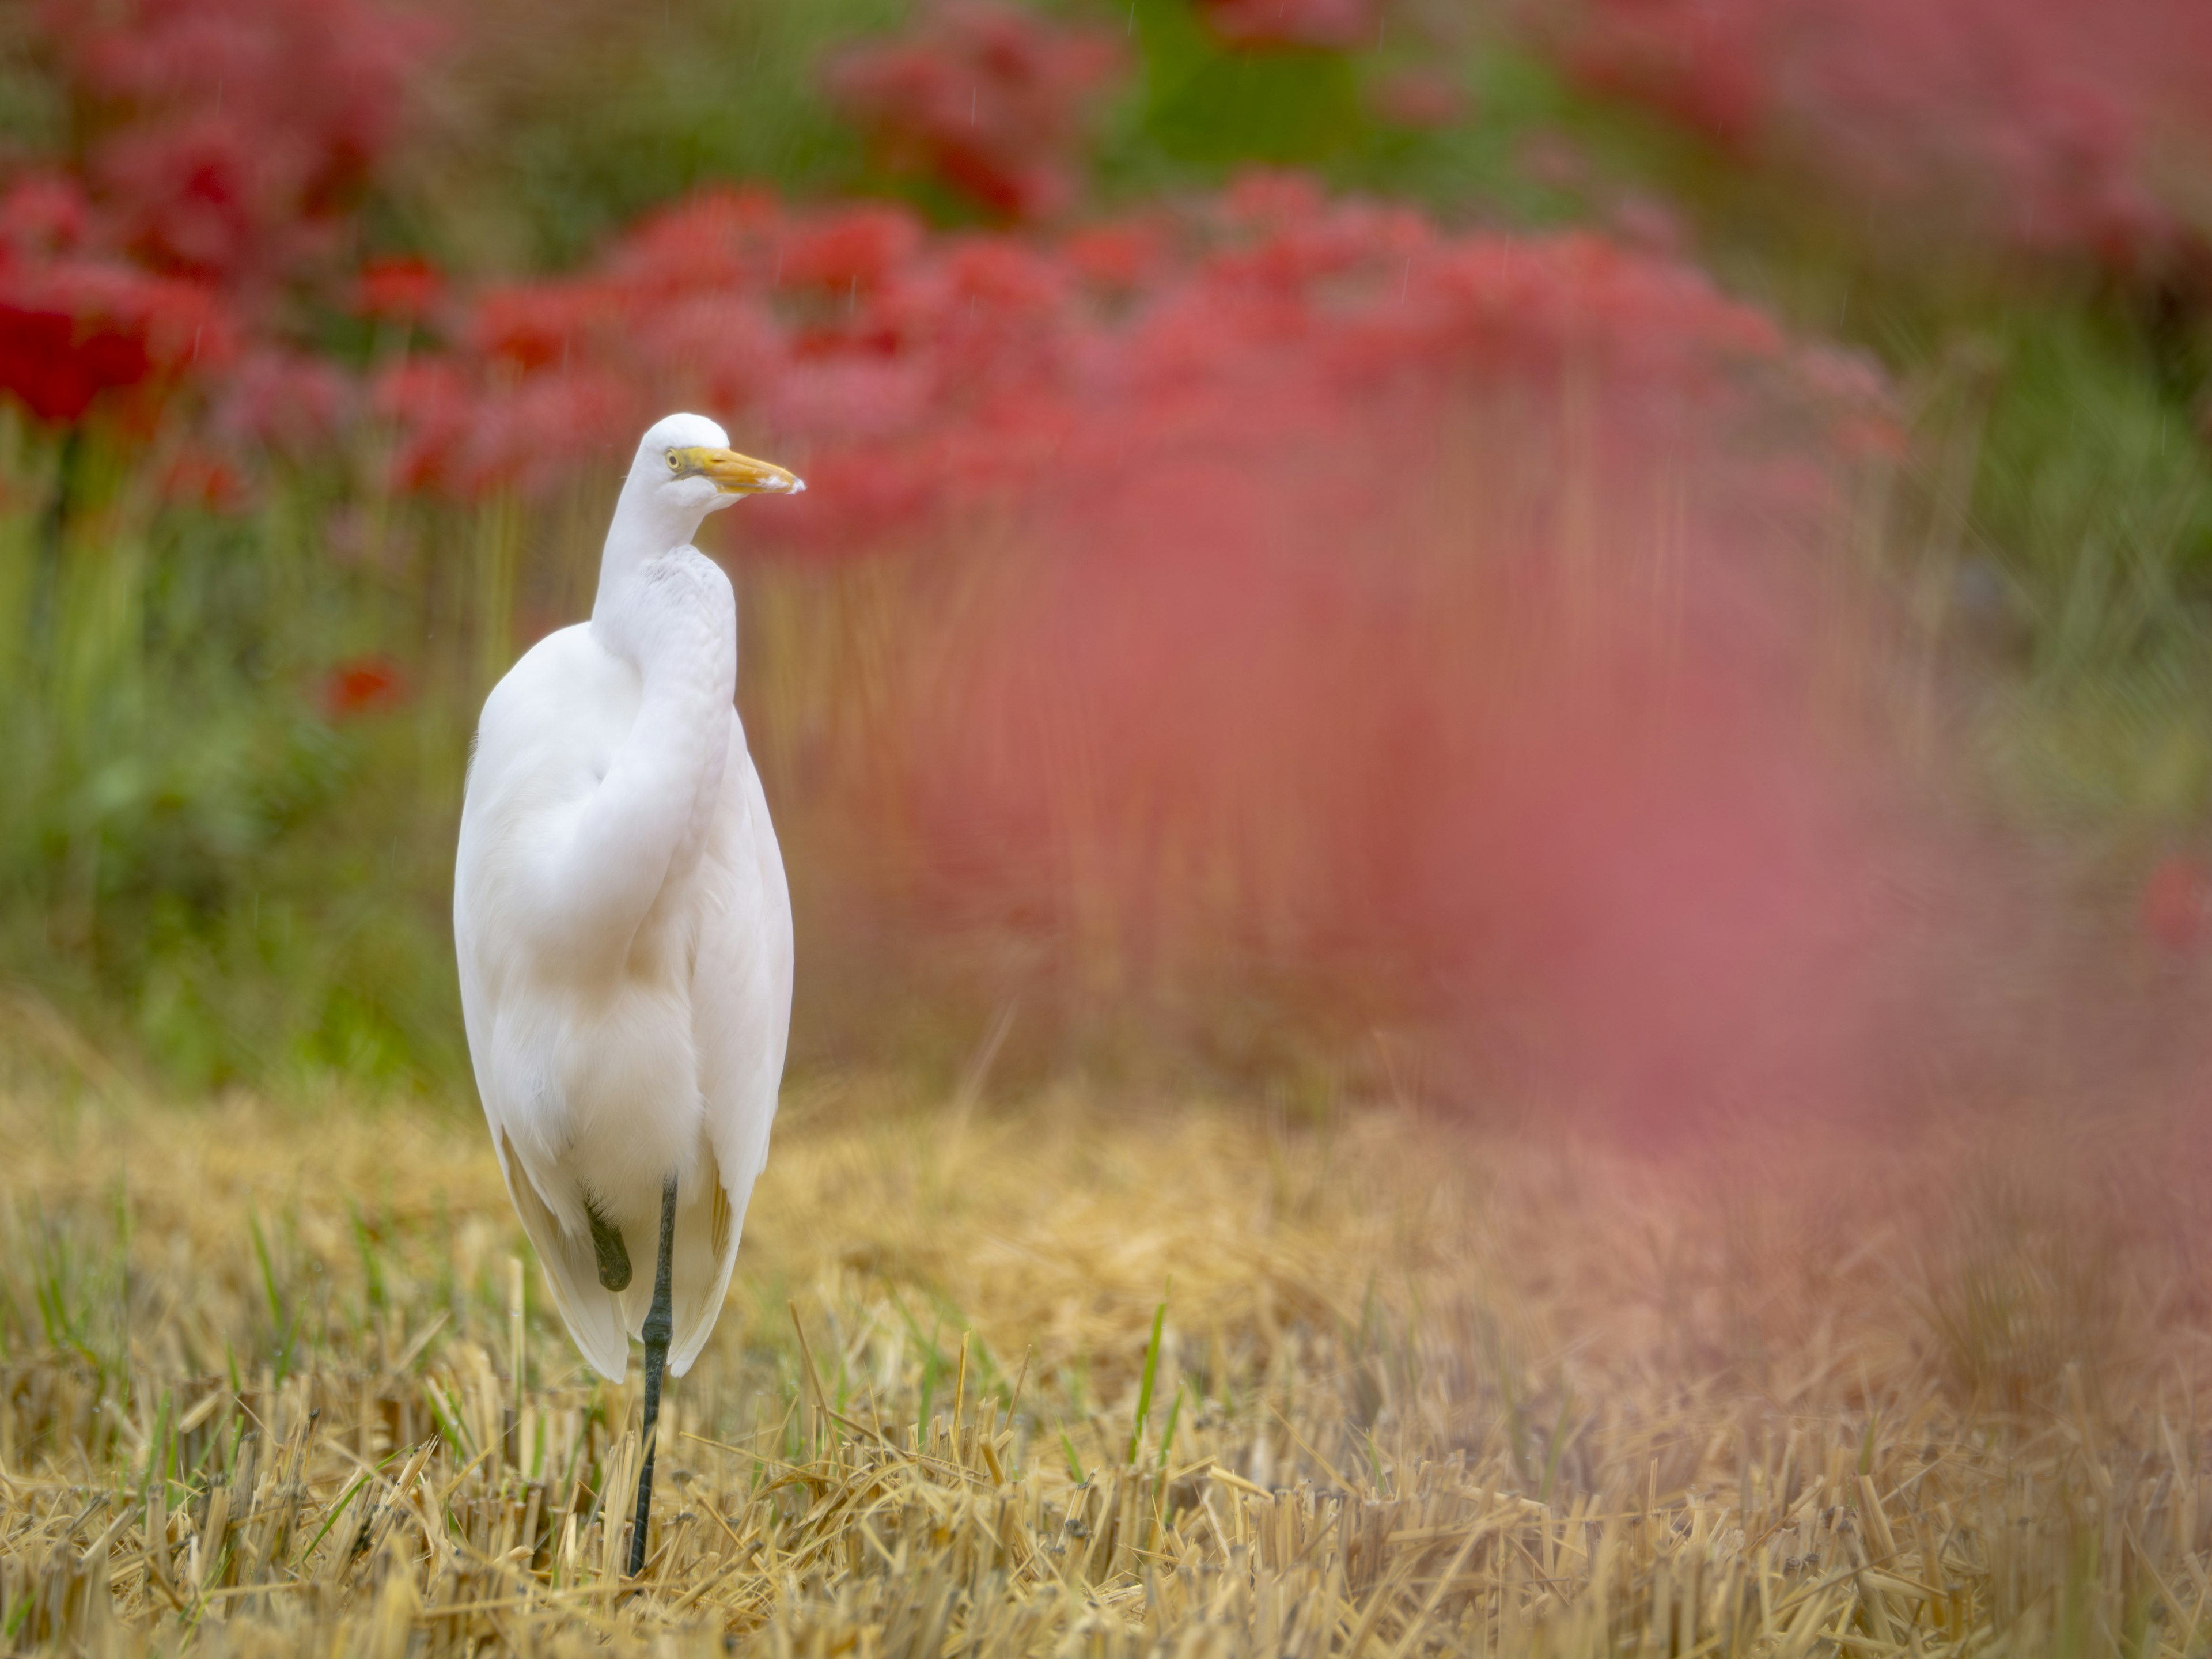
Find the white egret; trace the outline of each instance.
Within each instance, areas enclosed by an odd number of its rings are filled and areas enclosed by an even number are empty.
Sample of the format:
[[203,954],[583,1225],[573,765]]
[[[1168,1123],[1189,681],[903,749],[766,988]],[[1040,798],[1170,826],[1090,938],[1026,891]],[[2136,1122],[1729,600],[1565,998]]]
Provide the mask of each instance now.
[[[793,965],[789,891],[765,799],[733,703],[737,649],[733,592],[725,573],[690,544],[704,516],[749,494],[798,492],[804,483],[783,468],[732,453],[721,428],[700,416],[675,415],[647,432],[620,493],[605,542],[592,619],[551,634],[523,655],[486,699],[470,765],[456,860],[455,931],[465,1029],[489,1127],[508,1190],[545,1270],[566,1327],[590,1365],[612,1381],[625,1376],[631,1334],[645,1344],[644,1452],[629,1557],[633,1575],[643,1565],[663,1367],[681,1376],[704,1346],[725,1297],[750,1193],[763,1166],[786,1051]],[[630,1241],[658,1238],[652,1285],[633,1283]]]

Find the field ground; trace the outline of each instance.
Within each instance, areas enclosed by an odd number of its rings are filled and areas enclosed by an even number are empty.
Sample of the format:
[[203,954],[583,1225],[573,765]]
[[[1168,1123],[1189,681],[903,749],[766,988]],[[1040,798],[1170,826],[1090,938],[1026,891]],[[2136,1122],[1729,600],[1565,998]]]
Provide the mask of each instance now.
[[1389,1105],[1301,1122],[1232,1103],[1109,1102],[1074,1091],[1019,1106],[924,1103],[879,1079],[812,1084],[789,1100],[716,1341],[673,1392],[650,1567],[635,1585],[617,1575],[635,1454],[632,1395],[585,1376],[544,1305],[479,1127],[462,1114],[226,1103],[169,1108],[24,1087],[1,1106],[3,1617],[14,1644],[201,1652],[702,1651],[728,1644],[781,1654],[1572,1655],[2191,1654],[2212,1637],[2197,1215],[2161,1125],[1738,1134],[1720,1149],[1635,1151],[1568,1134],[1460,1126]]

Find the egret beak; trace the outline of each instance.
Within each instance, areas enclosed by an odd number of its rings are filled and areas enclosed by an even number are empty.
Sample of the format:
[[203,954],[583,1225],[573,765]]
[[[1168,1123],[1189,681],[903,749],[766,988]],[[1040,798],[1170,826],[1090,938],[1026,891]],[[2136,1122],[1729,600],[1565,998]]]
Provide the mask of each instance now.
[[721,448],[694,447],[670,452],[678,476],[702,476],[713,481],[724,495],[747,495],[759,493],[793,494],[805,491],[805,482],[783,467]]

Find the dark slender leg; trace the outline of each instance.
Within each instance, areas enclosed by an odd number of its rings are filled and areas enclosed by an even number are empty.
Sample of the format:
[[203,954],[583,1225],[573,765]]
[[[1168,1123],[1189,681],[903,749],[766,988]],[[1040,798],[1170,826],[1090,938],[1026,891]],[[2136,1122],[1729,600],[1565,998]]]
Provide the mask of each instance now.
[[629,1571],[633,1577],[641,1571],[646,1559],[647,1531],[655,1460],[655,1432],[665,1367],[672,1332],[671,1273],[677,1193],[677,1182],[672,1175],[665,1182],[653,1295],[641,1334],[646,1352],[645,1388],[641,1436],[644,1452],[636,1496]]

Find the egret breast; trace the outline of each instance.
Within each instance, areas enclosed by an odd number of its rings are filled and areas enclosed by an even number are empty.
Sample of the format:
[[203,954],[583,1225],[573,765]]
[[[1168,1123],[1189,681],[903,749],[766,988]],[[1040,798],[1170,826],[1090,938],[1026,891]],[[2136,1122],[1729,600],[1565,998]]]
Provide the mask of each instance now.
[[657,1214],[663,1180],[672,1172],[684,1182],[696,1155],[703,1114],[689,995],[681,986],[625,978],[562,1023],[554,1071],[564,1111],[565,1145],[559,1161],[623,1220],[647,1219]]

